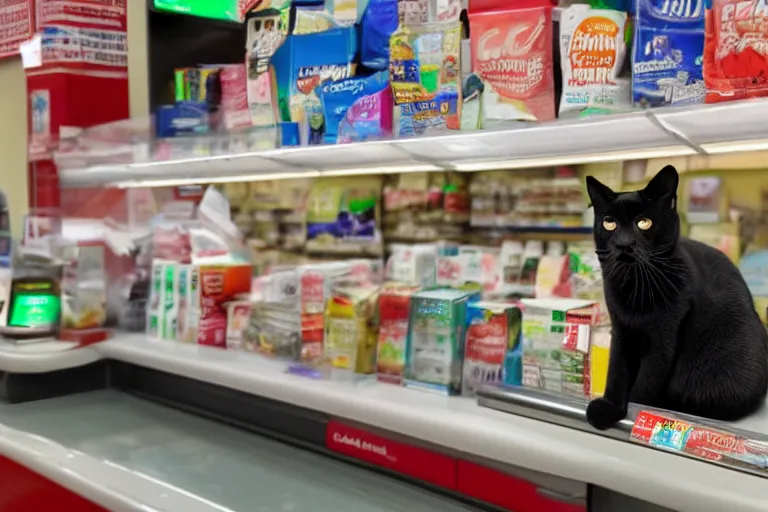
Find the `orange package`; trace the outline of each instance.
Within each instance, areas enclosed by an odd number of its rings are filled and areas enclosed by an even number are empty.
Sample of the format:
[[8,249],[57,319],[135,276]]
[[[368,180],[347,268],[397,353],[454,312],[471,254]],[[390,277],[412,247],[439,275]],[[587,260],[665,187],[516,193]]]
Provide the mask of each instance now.
[[191,307],[199,307],[199,322],[197,326],[197,344],[226,348],[227,320],[227,303],[235,299],[240,295],[251,292],[252,269],[249,265],[201,265],[199,269],[200,289],[199,305],[195,305]]
[[740,0],[712,0],[712,7],[707,10],[705,20],[705,41],[703,69],[703,76],[707,90],[706,103],[714,103],[756,97],[768,96],[768,11],[760,8],[761,3],[757,0],[746,1]]

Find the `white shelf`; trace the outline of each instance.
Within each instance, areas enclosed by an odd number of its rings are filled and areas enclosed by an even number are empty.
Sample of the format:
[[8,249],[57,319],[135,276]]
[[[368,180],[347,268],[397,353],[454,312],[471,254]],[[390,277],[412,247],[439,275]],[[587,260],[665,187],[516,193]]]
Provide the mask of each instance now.
[[459,397],[444,397],[369,381],[356,383],[312,380],[284,373],[284,364],[250,354],[171,342],[148,341],[143,335],[116,337],[97,346],[97,350],[105,357],[179,375],[319,411],[337,417],[365,424],[483,458],[578,481],[584,481],[682,512],[718,512],[724,510],[763,511],[768,500],[768,487],[763,479],[701,462],[584,432],[545,423],[480,407],[473,400]]
[[76,343],[51,340],[24,344],[16,344],[5,341],[0,341],[0,371],[14,373],[44,373],[83,366],[100,360],[102,356],[92,347],[78,348]]
[[497,131],[457,132],[440,136],[327,146],[316,146],[152,161],[60,169],[61,188],[114,186],[125,187],[236,181],[246,179],[278,179],[286,177],[398,172],[410,169],[471,171],[487,169],[507,169],[604,161],[679,156],[749,150],[765,147],[764,119],[768,118],[768,99],[681,108],[667,108],[582,120],[550,123]]

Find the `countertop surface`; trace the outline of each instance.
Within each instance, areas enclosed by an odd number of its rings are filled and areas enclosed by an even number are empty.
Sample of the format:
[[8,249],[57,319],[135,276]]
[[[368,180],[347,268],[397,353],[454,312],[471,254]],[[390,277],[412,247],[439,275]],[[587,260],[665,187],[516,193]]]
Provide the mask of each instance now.
[[[90,460],[90,466],[117,470],[124,478],[117,483],[107,475],[100,481],[105,493],[126,494],[147,510],[189,511],[193,503],[195,510],[265,512],[435,512],[469,512],[476,509],[411,485],[320,455],[296,448],[247,432],[113,391],[101,391],[23,404],[0,406],[0,421],[6,427],[46,441],[49,446]],[[68,485],[78,491],[76,481]],[[110,498],[119,501],[120,495]]]

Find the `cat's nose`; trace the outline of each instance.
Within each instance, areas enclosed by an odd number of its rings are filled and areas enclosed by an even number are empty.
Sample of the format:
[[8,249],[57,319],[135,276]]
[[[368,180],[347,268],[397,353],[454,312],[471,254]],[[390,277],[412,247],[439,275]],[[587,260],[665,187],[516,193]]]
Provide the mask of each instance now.
[[632,240],[627,240],[629,241],[624,241],[616,244],[617,249],[621,250],[621,251],[630,253],[633,252],[637,244],[636,241]]

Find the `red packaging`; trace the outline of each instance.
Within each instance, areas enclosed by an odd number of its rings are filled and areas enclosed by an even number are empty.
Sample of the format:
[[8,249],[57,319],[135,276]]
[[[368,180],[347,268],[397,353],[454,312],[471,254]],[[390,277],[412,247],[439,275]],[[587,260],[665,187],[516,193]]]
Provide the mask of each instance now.
[[200,315],[197,339],[198,344],[226,348],[227,318],[227,303],[237,298],[239,294],[249,293],[251,286],[251,267],[247,265],[205,265],[199,267],[200,283]]
[[472,2],[469,15],[473,72],[483,83],[483,102],[481,127],[487,127],[488,122],[521,120],[528,121],[549,121],[555,119],[555,92],[553,70],[551,4],[534,0],[518,2],[513,8],[496,0],[480,0]]
[[410,300],[413,293],[419,289],[416,287],[392,285],[383,289],[379,297],[379,332],[377,344],[377,379],[382,382],[397,384],[402,383],[405,360],[405,349],[410,309]]
[[756,0],[749,1],[735,0],[712,0],[712,8],[706,11],[705,24],[705,41],[703,69],[703,75],[707,91],[705,102],[712,103],[756,97],[768,96],[768,11]]
[[247,127],[251,127],[251,115],[248,103],[248,86],[245,66],[240,64],[222,66],[219,76],[221,87],[221,102],[220,109],[221,123],[226,130],[230,130]]
[[[663,416],[658,413],[643,411],[638,414],[632,430],[631,439],[652,446],[684,452],[690,456],[757,473],[765,474],[768,469],[768,443],[758,440],[748,439],[737,434],[677,420],[670,416]],[[680,435],[670,435],[671,431]]]
[[301,360],[313,360],[321,356],[323,351],[324,324],[325,276],[321,271],[307,270],[300,275],[300,292],[302,341]]

